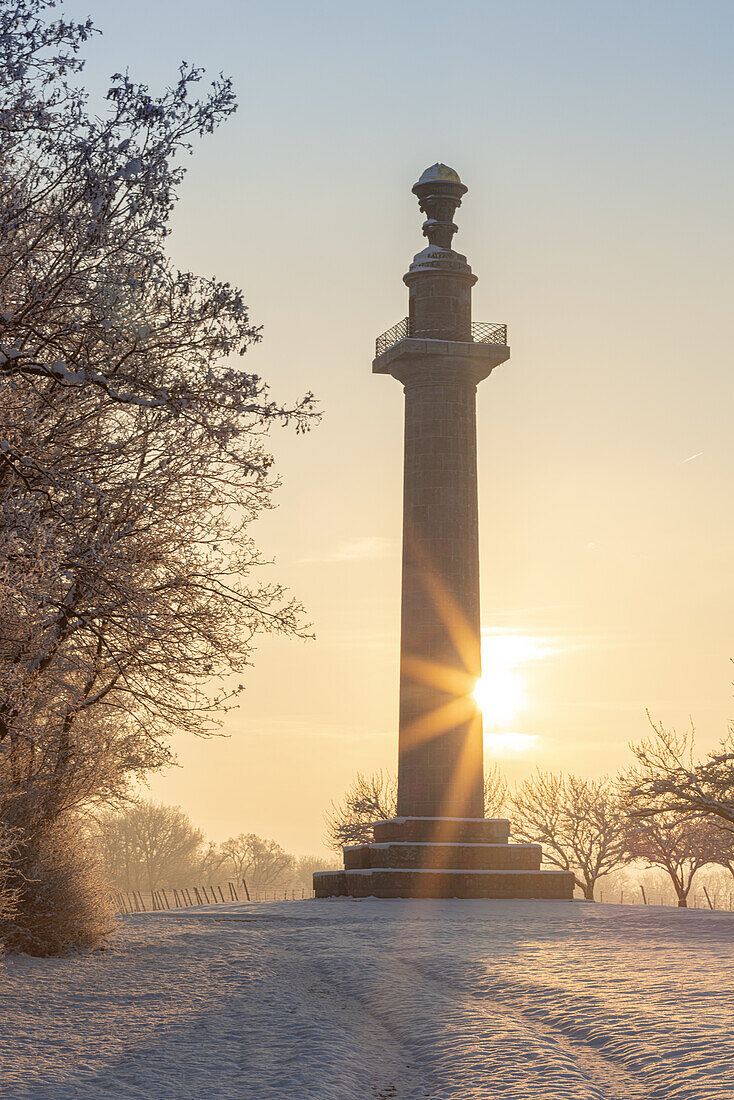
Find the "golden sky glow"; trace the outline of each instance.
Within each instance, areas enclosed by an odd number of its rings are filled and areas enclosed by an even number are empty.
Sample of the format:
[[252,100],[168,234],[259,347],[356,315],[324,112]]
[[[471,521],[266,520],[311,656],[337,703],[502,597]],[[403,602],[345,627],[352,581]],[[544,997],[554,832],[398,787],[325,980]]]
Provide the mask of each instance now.
[[475,270],[474,318],[508,324],[512,357],[478,388],[478,424],[485,745],[512,781],[538,767],[598,775],[628,762],[627,743],[647,734],[646,708],[669,725],[696,721],[702,749],[715,744],[733,715],[734,529],[731,337],[732,167],[730,107],[734,96],[729,44],[695,6],[460,3],[452,20],[451,57],[461,59],[459,80],[443,80],[428,117],[415,81],[427,79],[445,4],[324,4],[156,3],[67,0],[68,19],[92,16],[106,32],[90,43],[90,84],[103,92],[105,73],[124,71],[156,87],[172,77],[182,56],[233,74],[243,107],[219,133],[195,147],[169,245],[176,264],[239,284],[265,339],[246,359],[284,401],[313,388],[326,411],[322,425],[305,439],[280,431],[272,442],[284,486],[253,534],[283,580],[306,605],[317,636],[312,644],[262,639],[240,703],[216,742],[178,741],[181,767],[151,781],[153,796],[182,805],[214,839],[252,830],[301,853],[321,849],[323,813],[360,771],[395,768],[397,740],[403,394],[394,380],[371,375],[374,338],[408,312],[402,276],[424,242],[411,185],[426,166],[440,160],[456,168],[470,189],[458,213],[456,245]]

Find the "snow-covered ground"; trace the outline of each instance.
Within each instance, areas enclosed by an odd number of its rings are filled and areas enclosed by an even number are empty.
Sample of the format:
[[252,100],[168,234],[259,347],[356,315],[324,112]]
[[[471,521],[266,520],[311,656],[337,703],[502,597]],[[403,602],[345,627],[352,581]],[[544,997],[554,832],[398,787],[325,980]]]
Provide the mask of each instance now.
[[0,1096],[5,1100],[65,1100],[69,1098],[179,1098],[269,1100],[530,1100],[731,1100],[734,1094],[734,914],[580,903],[477,901],[333,900],[223,906],[127,917],[110,952],[54,960],[14,959],[0,967]]

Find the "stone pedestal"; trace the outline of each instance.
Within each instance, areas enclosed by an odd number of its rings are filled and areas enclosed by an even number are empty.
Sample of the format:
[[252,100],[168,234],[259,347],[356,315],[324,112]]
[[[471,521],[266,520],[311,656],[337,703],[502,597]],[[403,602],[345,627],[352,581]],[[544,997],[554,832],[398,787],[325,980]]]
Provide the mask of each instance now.
[[573,896],[573,875],[563,871],[540,870],[541,850],[540,845],[508,843],[509,822],[503,819],[398,818],[375,823],[373,843],[344,847],[345,870],[316,873],[313,878],[316,898],[335,896],[394,898],[513,898],[571,900]]

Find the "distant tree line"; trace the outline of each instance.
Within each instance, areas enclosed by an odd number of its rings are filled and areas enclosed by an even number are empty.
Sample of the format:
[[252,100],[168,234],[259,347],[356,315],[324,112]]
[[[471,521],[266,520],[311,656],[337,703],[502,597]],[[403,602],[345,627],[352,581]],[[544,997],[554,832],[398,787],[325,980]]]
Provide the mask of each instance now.
[[[635,764],[617,776],[594,779],[539,771],[511,790],[495,765],[485,776],[485,817],[510,817],[512,840],[542,844],[545,865],[573,872],[576,884],[587,900],[594,900],[599,883],[631,864],[659,870],[670,884],[680,907],[686,907],[696,873],[711,865],[725,868],[734,878],[734,739],[731,733],[703,760],[695,760],[695,731],[682,734],[654,725],[651,737],[632,748]],[[336,851],[344,844],[370,842],[373,822],[396,815],[397,791],[394,777],[381,772],[367,776],[360,773],[341,801],[333,804],[326,818],[326,843]]]
[[311,889],[313,872],[328,869],[337,863],[314,856],[293,856],[274,841],[262,838],[253,833],[241,833],[220,843],[209,842],[181,808],[143,799],[96,815],[88,830],[88,843],[91,854],[98,857],[105,884],[112,893],[151,892],[162,888],[201,885],[209,886],[231,881],[257,889],[268,886]]

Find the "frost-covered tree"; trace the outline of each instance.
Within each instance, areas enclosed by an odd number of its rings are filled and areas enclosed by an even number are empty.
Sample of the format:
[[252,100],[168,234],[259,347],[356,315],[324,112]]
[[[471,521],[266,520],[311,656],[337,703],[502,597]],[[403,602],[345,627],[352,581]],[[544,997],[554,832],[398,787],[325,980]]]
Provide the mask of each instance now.
[[489,818],[500,818],[506,813],[508,801],[508,791],[507,782],[495,763],[489,769],[485,770],[483,790],[484,794],[484,817]]
[[297,858],[290,882],[296,887],[304,888],[310,892],[313,887],[313,874],[317,872],[339,870],[339,862],[337,858],[325,859],[317,856],[309,855]]
[[[345,845],[371,842],[373,838],[373,826],[375,821],[393,818],[397,812],[397,781],[393,774],[380,771],[369,775],[359,773],[339,804],[334,802],[325,817],[327,846],[337,851]],[[507,783],[496,765],[492,765],[484,774],[484,814],[488,819],[502,816],[507,800]]]
[[187,814],[178,807],[144,800],[98,815],[94,835],[94,839],[100,853],[103,870],[112,889],[120,891],[142,890],[151,891],[163,886],[185,884],[196,879],[204,838],[202,832],[193,826]]
[[623,819],[615,783],[607,777],[597,780],[586,780],[573,775],[564,776],[538,772],[518,786],[510,801],[514,840],[542,844],[544,861],[561,869],[574,872],[576,882],[588,900],[594,900],[595,886],[599,879],[622,865],[625,860]]
[[650,719],[654,734],[631,749],[637,761],[628,774],[627,781],[634,801],[636,815],[649,818],[662,814],[672,813],[678,817],[699,818],[710,816],[720,822],[723,827],[734,827],[734,738],[731,733],[701,761],[695,758],[695,728],[682,732],[667,729]]
[[369,775],[359,772],[339,803],[333,803],[325,818],[327,846],[337,851],[349,844],[369,843],[373,838],[373,822],[393,818],[397,811],[397,781],[392,774],[380,771]]
[[634,816],[635,805],[633,801],[628,807],[629,813],[625,821],[625,846],[628,857],[632,860],[640,860],[650,867],[657,867],[663,870],[671,881],[675,891],[679,907],[686,907],[694,875],[704,866],[715,861],[719,846],[720,831],[704,819],[688,819],[677,817],[669,811],[647,818]]
[[220,850],[226,861],[233,870],[238,880],[245,878],[249,885],[258,886],[270,885],[292,877],[295,866],[295,859],[274,841],[265,839],[251,833],[230,838],[221,844]]
[[202,72],[184,64],[171,88],[159,96],[119,74],[112,78],[106,114],[93,114],[78,83],[83,45],[93,27],[58,18],[47,0],[0,0],[0,767],[3,819],[31,832],[89,802],[121,791],[129,778],[170,760],[169,737],[178,730],[205,734],[232,695],[222,678],[247,668],[255,635],[262,631],[301,632],[301,609],[278,585],[254,579],[262,560],[249,535],[250,523],[270,502],[276,482],[264,438],[271,425],[291,423],[304,430],[314,414],[310,394],[290,408],[272,401],[262,380],[236,361],[259,337],[237,287],[174,269],[166,254],[168,225],[183,171],[180,160],[193,138],[211,131],[236,108],[229,80],[219,78],[197,99]]
[[[236,876],[236,872],[219,844],[209,840],[204,850],[198,857],[195,875],[190,881],[201,881],[207,886],[219,882],[229,877]],[[179,878],[178,883],[186,886],[186,880]]]
[[710,824],[715,823],[716,831],[714,846],[713,862],[726,869],[734,878],[734,828],[721,822],[717,819],[711,817],[705,820]]

